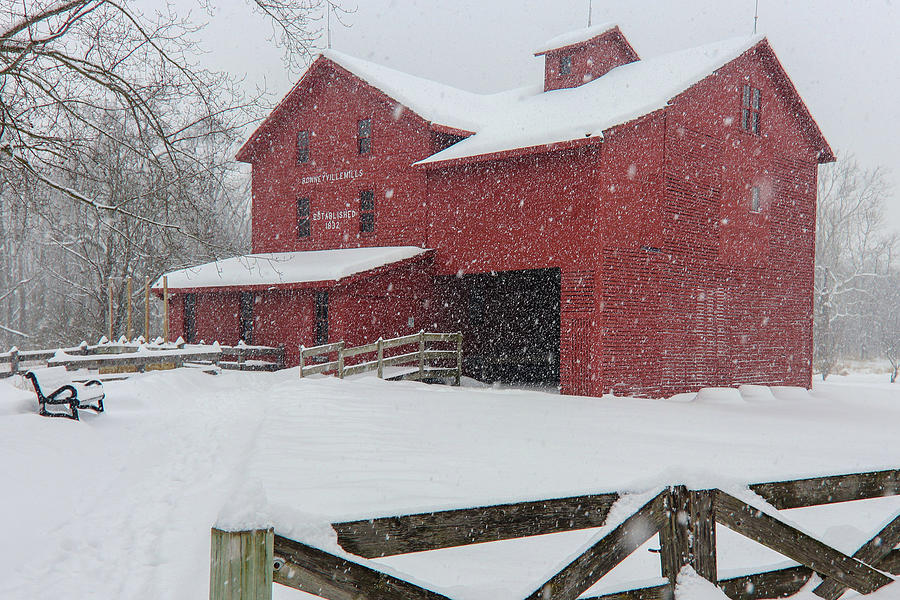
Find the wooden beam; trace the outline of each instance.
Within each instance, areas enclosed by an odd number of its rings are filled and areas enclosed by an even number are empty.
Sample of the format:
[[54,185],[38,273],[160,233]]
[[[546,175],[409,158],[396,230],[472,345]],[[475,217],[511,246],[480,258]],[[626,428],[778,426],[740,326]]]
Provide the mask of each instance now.
[[666,523],[660,529],[661,558],[662,575],[669,579],[673,591],[677,577],[683,566],[689,565],[700,575],[713,583],[717,583],[716,545],[715,528],[715,490],[689,490],[684,486],[669,487],[664,497],[664,503],[667,513]]
[[815,539],[775,517],[767,514],[722,491],[718,491],[716,499],[716,520],[727,527],[800,563],[809,567],[826,576],[835,578],[841,583],[863,594],[869,593],[892,582],[891,578]]
[[645,542],[658,532],[666,521],[666,510],[663,492],[648,502],[631,516],[611,531],[529,595],[525,600],[575,600]]
[[[900,513],[897,516],[855,552],[852,557],[878,568],[882,560],[891,554],[892,550],[900,541]],[[827,600],[836,600],[847,590],[845,586],[830,578],[826,578],[822,583],[813,590],[815,594]]]
[[618,498],[617,494],[611,493],[499,505],[361,520],[333,524],[340,546],[346,551],[368,558],[385,556],[486,542],[598,527],[602,526],[611,507]]
[[900,576],[900,549],[894,549],[879,563],[879,568],[896,576]]
[[750,485],[750,489],[762,497],[773,506],[779,510],[896,495],[900,495],[900,469],[894,470],[860,473],[776,482],[761,483]]
[[[756,600],[786,597],[797,593],[810,578],[813,572],[809,567],[799,566],[735,577],[719,581],[718,586],[726,595],[734,600]],[[584,600],[671,600],[671,592],[668,584],[650,587],[628,590],[605,595],[585,598]]]
[[811,577],[813,573],[812,569],[804,566],[796,566],[787,568],[731,578],[719,582],[718,586],[728,597],[734,600],[753,600],[777,598],[781,598],[794,595],[804,586]]
[[445,596],[390,575],[287,538],[275,534],[274,545],[274,582],[330,600],[358,600],[362,598],[377,598],[381,600],[448,600]]
[[210,600],[271,600],[273,579],[273,529],[231,532],[213,528],[211,532],[210,577],[209,596]]

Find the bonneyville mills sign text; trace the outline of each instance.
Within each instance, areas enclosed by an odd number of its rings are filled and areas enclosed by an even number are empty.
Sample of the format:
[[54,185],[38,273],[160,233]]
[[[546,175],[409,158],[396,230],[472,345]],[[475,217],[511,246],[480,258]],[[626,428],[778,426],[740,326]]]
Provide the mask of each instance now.
[[303,177],[301,181],[302,184],[316,184],[321,183],[334,182],[349,179],[354,179],[363,175],[364,171],[360,169],[353,169],[355,170],[350,170]]

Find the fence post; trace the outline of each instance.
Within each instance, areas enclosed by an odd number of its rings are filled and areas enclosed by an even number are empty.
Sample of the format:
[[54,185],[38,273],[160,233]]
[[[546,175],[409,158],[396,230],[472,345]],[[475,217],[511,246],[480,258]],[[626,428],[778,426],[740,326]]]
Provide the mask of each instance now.
[[345,342],[341,341],[337,353],[337,374],[339,379],[344,379],[344,357],[343,353],[344,349],[344,343]]
[[210,574],[209,600],[272,600],[273,574],[274,534],[272,529],[229,532],[213,528],[211,532]]
[[244,353],[243,348],[236,348],[237,352],[237,356],[238,370],[243,372],[246,358]]
[[18,373],[19,365],[19,353],[18,348],[14,347],[10,350],[11,364],[11,374],[14,375]]
[[457,332],[457,360],[455,384],[457,386],[461,386],[462,360],[462,351],[463,335],[461,332]]
[[376,343],[377,347],[377,377],[383,380],[383,352],[384,354],[383,345],[383,337],[379,337]]
[[420,330],[419,335],[419,363],[418,367],[419,371],[419,379],[420,381],[424,379],[424,368],[425,346],[425,334],[424,330]]
[[167,276],[163,276],[163,287],[164,315],[163,330],[164,328],[163,337],[164,343],[168,343],[169,339],[169,300]]
[[146,343],[150,344],[150,280],[149,276],[145,276],[144,296],[145,302],[144,329],[144,338]]
[[665,498],[666,514],[666,521],[660,531],[660,557],[663,576],[669,579],[669,597],[673,597],[674,588],[678,574],[683,566],[689,565],[701,576],[712,582],[717,584],[717,571],[716,558],[714,490],[689,490],[684,486],[675,486],[669,488]]
[[300,344],[299,372],[299,377],[302,378],[304,377],[304,371],[303,373],[304,365],[304,352],[305,346]]
[[126,282],[126,296],[127,300],[126,304],[127,308],[126,315],[127,315],[126,320],[127,325],[126,328],[126,338],[130,343],[133,339],[132,307],[132,289],[133,285],[131,276],[129,275]]

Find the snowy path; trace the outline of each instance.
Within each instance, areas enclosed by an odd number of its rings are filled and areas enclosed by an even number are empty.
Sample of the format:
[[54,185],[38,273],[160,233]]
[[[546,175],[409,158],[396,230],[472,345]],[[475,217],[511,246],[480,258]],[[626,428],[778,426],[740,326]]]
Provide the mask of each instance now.
[[[192,371],[150,374],[107,385],[107,414],[85,414],[82,423],[36,416],[33,396],[0,383],[0,476],[4,484],[0,505],[6,539],[0,551],[0,598],[202,598],[207,596],[209,528],[221,518],[274,520],[280,532],[329,548],[335,541],[326,523],[341,519],[613,490],[643,490],[671,482],[720,485],[900,466],[900,388],[865,378],[838,378],[814,391],[775,390],[778,397],[731,404],[714,395],[696,402],[557,396],[535,391],[455,388],[371,379],[298,378],[294,370],[274,374],[228,373],[215,377]],[[514,600],[596,533],[583,531],[396,557],[380,561],[461,600]],[[790,518],[821,538],[851,551],[900,506],[898,497],[790,512]],[[784,562],[784,558],[724,530],[720,539],[722,574]],[[625,582],[652,582],[658,575],[658,557],[640,549],[593,591],[609,591]],[[276,599],[297,598],[300,594],[276,585]]]
[[108,383],[108,412],[102,415],[85,414],[81,423],[60,419],[35,419],[32,406],[26,406],[27,414],[6,414],[0,421],[0,438],[5,446],[15,440],[15,447],[4,448],[3,480],[13,484],[16,493],[5,492],[5,528],[8,535],[2,555],[6,576],[0,577],[0,598],[205,598],[208,581],[195,575],[208,569],[208,528],[214,523],[223,497],[231,492],[236,474],[241,472],[264,412],[252,409],[264,399],[243,388],[240,394],[231,393],[228,378],[214,378],[198,373],[187,373],[173,380],[161,374],[143,377],[141,382]]

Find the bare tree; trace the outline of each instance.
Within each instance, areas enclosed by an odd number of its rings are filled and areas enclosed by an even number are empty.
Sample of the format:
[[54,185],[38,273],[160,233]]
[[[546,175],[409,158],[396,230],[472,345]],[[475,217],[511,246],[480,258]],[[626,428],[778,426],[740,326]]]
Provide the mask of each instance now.
[[883,204],[891,191],[881,169],[862,169],[851,156],[838,164],[820,170],[818,191],[815,284],[815,321],[814,328],[816,365],[824,379],[833,371],[848,336],[848,330],[853,322],[875,322],[871,313],[877,281],[887,276],[897,244],[897,235],[887,230]]
[[[0,234],[0,340],[23,341],[70,335],[85,314],[93,320],[106,308],[105,286],[130,274],[153,274],[204,257],[230,253],[245,245],[244,211],[238,204],[247,198],[246,185],[230,162],[247,124],[261,117],[268,107],[258,98],[246,99],[229,77],[198,67],[197,33],[200,25],[173,12],[170,4],[152,15],[116,0],[24,0],[0,3]],[[292,63],[300,64],[316,49],[325,13],[342,10],[331,0],[248,0],[248,5],[271,17],[277,38]],[[41,305],[44,318],[24,315],[28,307]],[[197,5],[210,10],[203,0]]]

